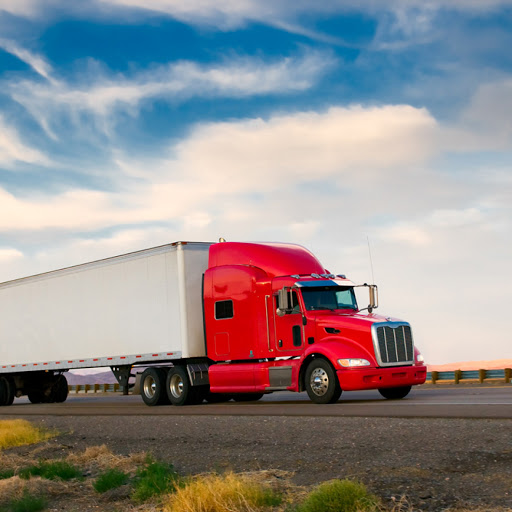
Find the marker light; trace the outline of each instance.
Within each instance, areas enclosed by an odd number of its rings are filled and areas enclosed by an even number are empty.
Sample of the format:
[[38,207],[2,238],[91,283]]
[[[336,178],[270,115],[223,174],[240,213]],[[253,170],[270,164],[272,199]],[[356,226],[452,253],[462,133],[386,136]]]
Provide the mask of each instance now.
[[370,362],[368,360],[364,359],[339,359],[338,362],[341,366],[346,367],[353,367],[370,366]]
[[416,357],[416,362],[418,363],[422,363],[424,362],[424,358],[422,354],[420,353],[418,353]]

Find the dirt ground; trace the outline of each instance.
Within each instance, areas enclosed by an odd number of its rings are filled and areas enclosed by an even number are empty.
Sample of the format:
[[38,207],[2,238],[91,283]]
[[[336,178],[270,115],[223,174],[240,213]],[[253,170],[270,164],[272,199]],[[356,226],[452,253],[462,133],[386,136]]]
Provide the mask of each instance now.
[[[179,473],[186,474],[231,470],[236,472],[272,469],[291,472],[293,484],[307,487],[334,478],[350,478],[360,480],[390,505],[404,495],[415,510],[436,511],[457,509],[474,510],[512,510],[512,420],[365,418],[324,418],[205,416],[148,416],[118,417],[34,417],[30,420],[58,430],[63,434],[38,448],[38,457],[46,458],[61,457],[84,450],[88,446],[106,445],[116,454],[126,455],[147,450],[159,459],[172,463]],[[12,449],[17,455],[32,454],[32,447]]]

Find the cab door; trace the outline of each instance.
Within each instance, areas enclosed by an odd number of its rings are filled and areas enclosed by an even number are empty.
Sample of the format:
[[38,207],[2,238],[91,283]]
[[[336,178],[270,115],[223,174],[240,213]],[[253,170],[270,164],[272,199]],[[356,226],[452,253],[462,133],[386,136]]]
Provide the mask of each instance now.
[[298,293],[294,290],[290,290],[290,304],[291,310],[282,316],[276,314],[279,307],[279,299],[278,295],[274,295],[274,306],[275,346],[277,352],[285,352],[291,355],[292,352],[302,352],[304,345],[304,331],[302,323],[302,314],[298,298]]

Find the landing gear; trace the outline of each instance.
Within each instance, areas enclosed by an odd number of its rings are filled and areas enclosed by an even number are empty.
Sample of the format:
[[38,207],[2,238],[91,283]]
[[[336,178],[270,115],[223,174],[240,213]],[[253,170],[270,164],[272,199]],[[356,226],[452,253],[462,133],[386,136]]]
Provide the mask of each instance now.
[[335,403],[340,398],[342,391],[338,378],[331,364],[324,359],[313,359],[306,370],[305,379],[305,386],[309,397],[314,403],[321,404]]

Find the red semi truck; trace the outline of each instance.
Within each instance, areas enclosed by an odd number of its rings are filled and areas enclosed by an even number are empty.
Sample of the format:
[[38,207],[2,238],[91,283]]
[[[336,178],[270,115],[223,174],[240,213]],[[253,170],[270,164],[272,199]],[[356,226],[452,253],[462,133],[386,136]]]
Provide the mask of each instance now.
[[28,395],[34,403],[66,400],[64,373],[70,369],[109,365],[125,390],[134,365],[146,368],[139,377],[141,398],[150,406],[168,403],[183,405],[232,398],[236,400],[257,400],[267,393],[283,390],[307,393],[313,402],[323,404],[337,402],[343,390],[377,389],[387,399],[405,398],[413,385],[424,383],[427,371],[422,356],[414,344],[411,328],[407,322],[377,315],[373,311],[377,306],[377,287],[367,284],[370,299],[368,308],[360,309],[356,301],[355,284],[342,275],[331,275],[310,251],[297,244],[222,242],[215,243],[180,242],[0,284],[0,405],[9,405],[16,396]]

